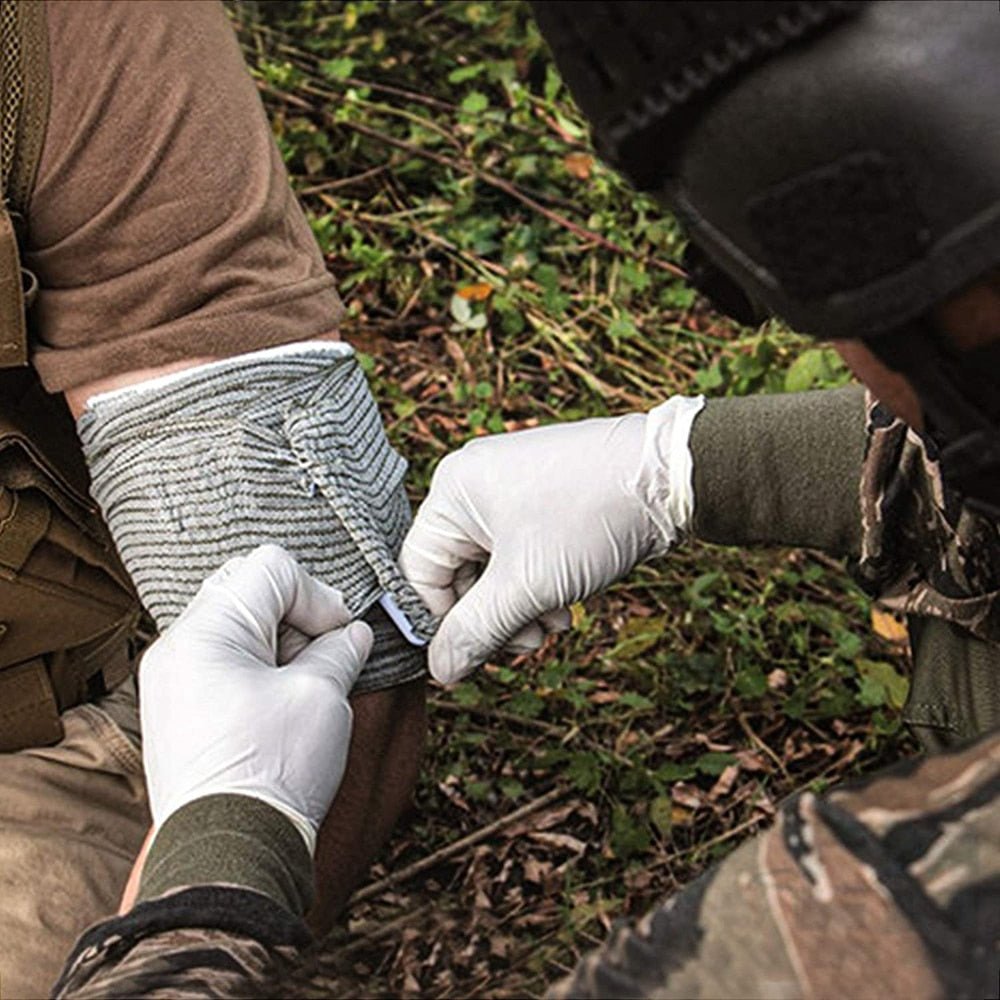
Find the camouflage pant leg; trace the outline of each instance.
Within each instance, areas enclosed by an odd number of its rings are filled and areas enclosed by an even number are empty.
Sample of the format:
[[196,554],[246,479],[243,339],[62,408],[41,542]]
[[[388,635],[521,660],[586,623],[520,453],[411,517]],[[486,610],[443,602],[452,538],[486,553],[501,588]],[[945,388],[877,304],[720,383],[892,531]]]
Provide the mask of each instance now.
[[743,845],[730,858],[632,927],[618,927],[602,948],[582,961],[573,974],[555,986],[552,997],[640,996],[673,997],[974,997],[997,996],[1000,958],[1000,732],[963,751],[912,762],[822,799],[806,792],[785,804],[773,829]]
[[262,893],[230,885],[201,885],[176,889],[161,897],[140,903],[124,917],[115,917],[93,927],[77,943],[52,991],[53,997],[80,1000],[84,998],[169,997],[267,997],[287,995],[274,987],[299,960],[311,937],[302,920]]

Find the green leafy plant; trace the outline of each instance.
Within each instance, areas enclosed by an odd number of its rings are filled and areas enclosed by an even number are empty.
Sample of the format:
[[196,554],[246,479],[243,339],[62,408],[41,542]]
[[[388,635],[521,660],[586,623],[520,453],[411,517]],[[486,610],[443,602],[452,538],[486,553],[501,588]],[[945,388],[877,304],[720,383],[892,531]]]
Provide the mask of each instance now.
[[[748,330],[717,314],[687,284],[678,264],[686,240],[676,220],[602,164],[524,4],[509,2],[305,2],[231,4],[248,60],[310,224],[348,308],[341,334],[354,343],[394,444],[409,464],[408,485],[418,503],[440,458],[474,436],[649,408],[676,392],[716,396],[807,391],[843,385],[850,376],[830,349],[773,322]],[[343,980],[357,995],[540,995],[621,914],[640,912],[772,819],[776,803],[802,786],[824,787],[893,759],[911,748],[899,722],[907,685],[905,656],[870,632],[868,602],[836,565],[809,551],[749,552],[689,543],[573,612],[573,629],[529,657],[505,656],[451,690],[430,692],[430,738],[413,812],[399,828],[374,878],[430,857],[434,864],[352,907]]]

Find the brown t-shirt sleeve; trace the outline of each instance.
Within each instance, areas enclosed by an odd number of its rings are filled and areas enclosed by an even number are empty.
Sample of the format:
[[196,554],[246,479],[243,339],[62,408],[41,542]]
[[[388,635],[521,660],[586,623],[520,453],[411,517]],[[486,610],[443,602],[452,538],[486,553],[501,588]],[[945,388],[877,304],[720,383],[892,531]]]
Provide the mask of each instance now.
[[319,250],[292,192],[255,87],[221,5],[209,2],[71,2],[47,3],[51,89],[50,114],[29,212],[26,264],[37,276],[41,287],[33,321],[32,359],[47,389],[54,392],[114,374],[207,355],[225,357],[334,330],[343,308]]
[[843,389],[710,400],[694,422],[691,439],[695,503],[693,534],[702,540],[731,545],[763,544],[814,547],[838,556],[858,555],[861,533],[859,490],[865,442],[864,390],[852,386]]

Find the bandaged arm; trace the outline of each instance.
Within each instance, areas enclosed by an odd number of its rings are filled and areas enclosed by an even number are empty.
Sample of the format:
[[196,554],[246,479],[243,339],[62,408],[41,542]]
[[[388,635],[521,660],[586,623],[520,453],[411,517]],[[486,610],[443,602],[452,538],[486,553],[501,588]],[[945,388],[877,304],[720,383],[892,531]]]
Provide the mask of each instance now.
[[91,397],[77,425],[91,474],[92,490],[143,602],[161,629],[169,625],[193,596],[202,580],[228,559],[269,541],[285,546],[318,578],[338,581],[352,613],[367,620],[376,634],[375,651],[355,690],[370,691],[396,685],[424,674],[421,644],[433,630],[433,620],[396,570],[394,561],[411,516],[402,481],[407,466],[386,440],[378,411],[352,349],[342,342],[315,341],[272,349],[201,365]]

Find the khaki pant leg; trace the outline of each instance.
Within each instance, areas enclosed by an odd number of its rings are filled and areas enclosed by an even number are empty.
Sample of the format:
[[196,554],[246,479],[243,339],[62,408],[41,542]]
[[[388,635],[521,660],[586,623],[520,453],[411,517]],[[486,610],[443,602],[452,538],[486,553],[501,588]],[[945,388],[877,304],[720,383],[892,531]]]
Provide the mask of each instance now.
[[[6,999],[47,996],[79,934],[89,925],[116,912],[122,890],[150,822],[139,751],[107,712],[94,705],[82,705],[64,714],[65,738],[56,746],[0,755],[0,996]],[[122,698],[117,697],[114,717],[122,715]]]

